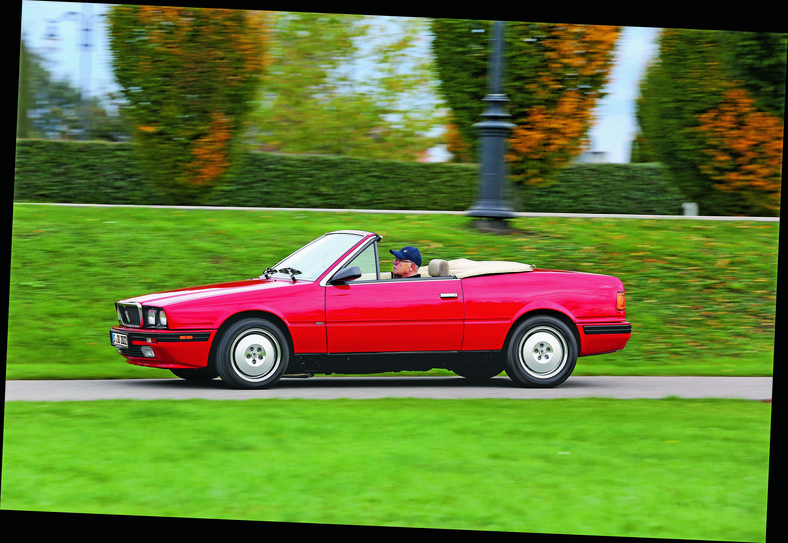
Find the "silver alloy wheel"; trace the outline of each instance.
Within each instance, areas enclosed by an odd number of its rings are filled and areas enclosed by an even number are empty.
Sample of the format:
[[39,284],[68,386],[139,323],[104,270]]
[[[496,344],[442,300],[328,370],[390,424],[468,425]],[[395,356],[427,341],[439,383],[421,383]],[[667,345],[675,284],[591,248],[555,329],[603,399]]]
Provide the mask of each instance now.
[[553,327],[542,325],[534,328],[524,335],[517,348],[518,360],[523,370],[533,377],[540,379],[548,379],[561,371],[566,363],[568,349],[566,341],[561,333]]
[[238,377],[251,382],[259,382],[265,379],[277,369],[281,361],[281,351],[278,341],[269,331],[259,328],[252,328],[239,335],[232,344],[230,353],[232,363]]

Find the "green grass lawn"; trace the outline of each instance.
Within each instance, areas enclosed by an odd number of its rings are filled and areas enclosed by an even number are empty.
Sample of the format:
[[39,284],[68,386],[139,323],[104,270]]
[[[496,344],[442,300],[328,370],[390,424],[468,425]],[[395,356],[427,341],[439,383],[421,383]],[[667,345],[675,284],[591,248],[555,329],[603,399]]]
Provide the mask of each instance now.
[[126,208],[79,208],[32,205],[14,205],[8,327],[7,379],[167,377],[170,373],[127,365],[109,344],[108,330],[116,321],[113,304],[116,300],[149,292],[256,276],[297,248],[326,231],[347,228],[371,230],[383,235],[382,250],[418,245],[426,260],[457,258],[515,260],[541,267],[613,274],[622,279],[627,290],[628,318],[633,324],[633,337],[620,353],[580,359],[575,374],[651,375],[772,375],[779,222],[614,219],[520,218],[511,221],[518,232],[509,236],[476,232],[465,216],[274,211],[199,210]]
[[142,515],[293,522],[738,541],[765,541],[771,404],[731,400],[432,400],[386,399],[381,400],[324,400],[16,402],[6,403],[1,508],[15,510]]

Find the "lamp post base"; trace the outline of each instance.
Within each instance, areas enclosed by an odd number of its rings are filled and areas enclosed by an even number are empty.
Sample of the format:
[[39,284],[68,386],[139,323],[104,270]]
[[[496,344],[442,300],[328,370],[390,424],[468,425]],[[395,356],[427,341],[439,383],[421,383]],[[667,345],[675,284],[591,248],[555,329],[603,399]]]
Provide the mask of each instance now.
[[480,218],[473,221],[475,227],[479,232],[487,233],[508,234],[514,232],[514,230],[508,223],[506,219],[498,218]]

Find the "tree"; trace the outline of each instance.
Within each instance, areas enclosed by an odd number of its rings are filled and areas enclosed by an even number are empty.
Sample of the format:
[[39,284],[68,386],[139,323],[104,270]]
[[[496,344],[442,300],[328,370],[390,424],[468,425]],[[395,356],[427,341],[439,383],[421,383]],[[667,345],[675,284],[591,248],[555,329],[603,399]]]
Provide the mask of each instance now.
[[416,102],[432,84],[428,55],[419,56],[420,40],[427,22],[421,19],[374,17],[325,13],[282,13],[277,14],[271,53],[272,62],[260,91],[260,106],[254,116],[255,140],[262,149],[290,153],[309,153],[406,160],[414,160],[435,143],[435,138],[427,135],[438,123],[434,104]]
[[[659,57],[648,69],[641,85],[637,116],[643,136],[659,162],[666,166],[676,187],[689,198],[698,203],[705,214],[742,215],[778,213],[782,156],[783,119],[759,108],[764,105],[773,112],[780,112],[774,99],[774,86],[758,84],[759,78],[739,79],[742,75],[762,73],[751,55],[734,51],[736,43],[743,43],[742,36],[727,32],[704,30],[664,29],[659,38]],[[778,55],[760,48],[763,66],[773,66]],[[783,53],[782,68],[759,80],[785,78],[785,58]],[[784,41],[765,39],[759,42],[784,48]]]
[[[80,112],[82,105],[82,92],[66,79],[55,79],[46,67],[44,57],[30,50],[23,37],[20,44],[20,66],[17,123],[17,138],[77,139],[81,137],[85,129]],[[91,96],[88,101],[88,109],[90,121],[87,139],[111,141],[128,141],[131,132],[126,124],[121,105],[112,94],[101,97]]]
[[786,81],[786,60],[788,53],[788,33],[744,32],[724,32],[719,35],[725,65],[731,77],[754,98],[758,109],[784,120]]
[[657,161],[653,151],[641,132],[638,130],[633,140],[630,153],[630,163],[648,163]]
[[777,116],[758,110],[755,101],[746,90],[732,86],[724,95],[718,105],[698,117],[699,123],[698,129],[705,137],[705,149],[706,161],[700,164],[700,171],[715,182],[714,188],[737,195],[752,210],[764,208],[772,212],[780,210],[782,159],[784,124]]
[[[552,181],[557,170],[568,163],[587,146],[587,133],[593,121],[592,110],[601,97],[612,64],[613,50],[620,31],[619,27],[605,26],[517,22],[507,22],[505,26],[505,65],[504,92],[509,100],[507,109],[515,126],[509,139],[507,159],[511,179],[518,184],[536,184]],[[482,100],[486,93],[491,23],[486,21],[436,19],[432,26],[441,89],[450,106],[456,127],[450,151],[464,148],[471,159],[475,159],[477,134],[472,124],[479,122],[484,106]]]
[[34,66],[34,62],[23,38],[20,42],[19,86],[18,89],[17,114],[17,138],[25,138],[30,137],[31,131],[31,124],[28,112],[31,108],[32,96],[30,70]]
[[267,60],[266,52],[270,35],[267,13],[253,11],[172,7],[116,5],[109,10],[110,36],[114,74],[129,105],[126,111],[133,127],[133,135],[143,171],[168,200],[174,203],[193,203],[205,194],[205,189],[218,185],[231,168],[246,118],[253,107],[252,100]]

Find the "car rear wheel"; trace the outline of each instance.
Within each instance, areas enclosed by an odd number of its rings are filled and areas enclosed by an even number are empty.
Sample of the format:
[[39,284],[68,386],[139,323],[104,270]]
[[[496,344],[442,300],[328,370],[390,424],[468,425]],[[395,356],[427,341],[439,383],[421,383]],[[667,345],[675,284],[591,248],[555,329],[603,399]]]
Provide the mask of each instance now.
[[216,350],[216,368],[223,382],[234,388],[259,389],[273,385],[282,377],[289,361],[290,351],[288,340],[279,327],[267,320],[254,318],[239,321],[230,326],[222,335]]
[[559,319],[548,316],[537,316],[524,321],[515,329],[508,346],[505,372],[516,384],[532,387],[554,387],[565,381],[571,374],[575,367],[578,350],[575,338],[568,326]]

